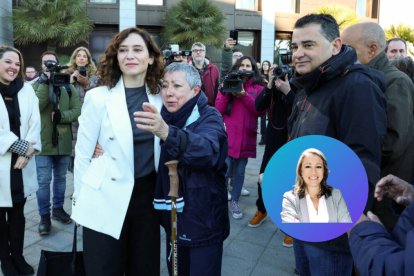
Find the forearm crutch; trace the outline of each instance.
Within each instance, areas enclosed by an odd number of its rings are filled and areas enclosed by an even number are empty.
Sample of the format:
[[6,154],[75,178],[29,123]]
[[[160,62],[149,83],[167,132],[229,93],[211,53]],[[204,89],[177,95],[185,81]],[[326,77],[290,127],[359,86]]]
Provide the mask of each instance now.
[[172,160],[165,163],[169,170],[170,188],[168,196],[171,198],[171,235],[172,265],[172,275],[178,276],[178,267],[177,246],[177,225],[176,200],[178,197],[178,193],[179,181],[177,169],[178,161],[176,160]]

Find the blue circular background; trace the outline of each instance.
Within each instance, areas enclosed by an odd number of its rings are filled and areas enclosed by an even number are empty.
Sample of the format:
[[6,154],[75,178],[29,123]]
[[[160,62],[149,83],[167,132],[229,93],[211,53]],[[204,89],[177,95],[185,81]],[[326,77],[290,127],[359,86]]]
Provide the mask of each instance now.
[[[273,222],[285,233],[297,239],[312,242],[318,242],[330,240],[341,235],[351,228],[357,221],[361,215],[365,207],[368,194],[368,184],[366,172],[359,158],[348,146],[337,140],[326,136],[314,135],[310,135],[295,139],[286,144],[275,153],[269,162],[264,172],[262,188],[263,197],[265,206]],[[353,223],[282,223],[281,217],[283,194],[292,189],[295,183],[297,162],[302,152],[309,148],[316,148],[323,152],[326,158],[330,172],[327,181],[329,185],[340,190],[347,205]]]

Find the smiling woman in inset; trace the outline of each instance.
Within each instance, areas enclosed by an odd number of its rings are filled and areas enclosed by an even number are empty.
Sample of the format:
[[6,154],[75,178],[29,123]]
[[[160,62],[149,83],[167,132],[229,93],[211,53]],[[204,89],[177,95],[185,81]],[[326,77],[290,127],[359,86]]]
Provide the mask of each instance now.
[[296,181],[294,189],[285,193],[283,199],[281,216],[282,222],[289,222],[334,223],[351,223],[352,221],[347,206],[341,193],[338,189],[333,188],[327,184],[327,179],[329,174],[329,170],[327,165],[327,161],[323,153],[317,149],[311,148],[304,151],[299,158],[296,171]]

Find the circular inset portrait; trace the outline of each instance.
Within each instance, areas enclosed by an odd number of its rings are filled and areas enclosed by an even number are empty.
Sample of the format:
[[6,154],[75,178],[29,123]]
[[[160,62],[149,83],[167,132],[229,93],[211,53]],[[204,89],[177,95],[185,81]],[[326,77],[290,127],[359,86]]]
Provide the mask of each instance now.
[[314,135],[309,135],[292,140],[277,151],[270,160],[264,173],[262,191],[266,209],[274,223],[285,233],[299,240],[313,242],[318,242],[330,240],[343,234],[353,226],[361,215],[366,205],[368,193],[368,182],[365,170],[359,158],[348,146],[337,140],[326,136]]

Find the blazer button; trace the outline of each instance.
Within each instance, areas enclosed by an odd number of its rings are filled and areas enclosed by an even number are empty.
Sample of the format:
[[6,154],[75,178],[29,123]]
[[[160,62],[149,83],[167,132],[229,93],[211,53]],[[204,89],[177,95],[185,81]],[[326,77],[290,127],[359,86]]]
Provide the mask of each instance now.
[[111,179],[112,181],[116,181],[116,178],[112,177]]
[[113,156],[112,155],[112,160],[116,160],[117,159]]
[[111,140],[114,140],[114,137],[112,136],[108,138]]

